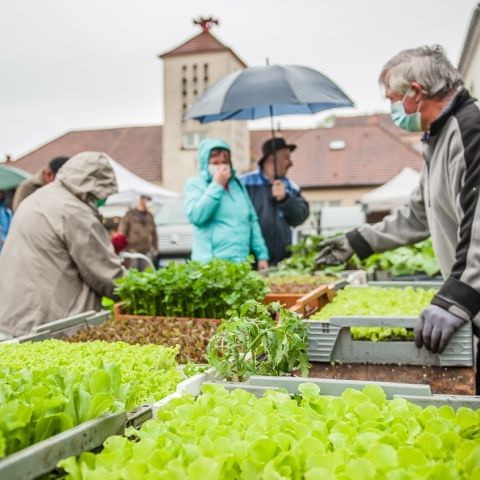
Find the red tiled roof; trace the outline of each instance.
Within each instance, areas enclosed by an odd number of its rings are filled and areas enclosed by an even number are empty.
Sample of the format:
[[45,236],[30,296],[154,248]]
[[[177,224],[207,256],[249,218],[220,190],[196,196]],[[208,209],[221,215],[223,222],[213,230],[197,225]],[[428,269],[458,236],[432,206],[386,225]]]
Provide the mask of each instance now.
[[[308,130],[288,130],[278,133],[290,143],[297,143],[297,149],[292,155],[293,165],[289,172],[289,177],[303,188],[354,186],[370,186],[381,185],[399,173],[406,165],[420,171],[422,156],[400,139],[393,129],[382,127],[383,119],[378,115],[368,115],[370,116],[338,118],[333,128],[319,128]],[[261,144],[272,135],[269,131],[251,131],[250,134],[253,157],[257,161],[261,156]],[[332,141],[345,141],[345,149],[333,150],[329,147]]]
[[[303,188],[354,186],[378,186],[389,180],[407,166],[419,170],[422,162],[421,156],[410,146],[402,140],[405,135],[388,120],[388,115],[369,115],[352,117],[338,117],[333,128],[319,128],[308,130],[285,130],[280,133],[289,143],[295,143],[299,146],[292,156],[294,164],[288,175]],[[150,181],[162,182],[162,125],[144,127],[131,127],[68,132],[15,161],[14,165],[33,173],[45,166],[51,158],[61,155],[73,155],[82,151],[103,151],[134,173]],[[251,156],[255,163],[261,156],[261,144],[272,135],[268,130],[250,131]],[[330,142],[340,140],[347,142],[343,150],[330,150]]]
[[74,131],[68,132],[16,160],[13,165],[33,173],[41,169],[53,158],[61,155],[72,156],[83,151],[100,151],[104,152],[135,174],[149,181],[162,182],[162,125],[153,125],[155,126],[117,128],[93,130]]
[[180,45],[158,56],[161,58],[166,58],[174,56],[222,51],[228,51],[245,67],[247,66],[243,60],[230,48],[224,45],[221,41],[208,31],[203,31]]

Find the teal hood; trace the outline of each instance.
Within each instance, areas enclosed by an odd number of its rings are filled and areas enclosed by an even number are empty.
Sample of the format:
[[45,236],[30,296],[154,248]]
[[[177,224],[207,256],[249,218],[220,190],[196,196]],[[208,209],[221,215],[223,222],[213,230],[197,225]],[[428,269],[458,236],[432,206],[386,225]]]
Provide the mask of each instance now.
[[[211,150],[217,148],[222,148],[227,150],[231,152],[231,149],[228,143],[220,139],[210,138],[206,138],[201,142],[199,146],[198,153],[200,169],[200,174],[207,182],[211,181],[212,177],[208,170],[209,159]],[[230,165],[232,169],[232,177],[236,175],[232,165]]]
[[208,164],[211,150],[215,148],[222,148],[230,151],[229,145],[221,139],[205,139],[199,146],[198,155],[200,167],[200,175],[190,178],[185,187],[184,196],[185,211],[189,220],[194,226],[192,253],[192,259],[205,263],[215,258],[220,258],[236,262],[246,261],[249,254],[253,252],[257,259],[264,260],[269,258],[268,251],[261,232],[256,213],[245,187],[232,170],[232,175],[227,188],[213,180],[208,170]]

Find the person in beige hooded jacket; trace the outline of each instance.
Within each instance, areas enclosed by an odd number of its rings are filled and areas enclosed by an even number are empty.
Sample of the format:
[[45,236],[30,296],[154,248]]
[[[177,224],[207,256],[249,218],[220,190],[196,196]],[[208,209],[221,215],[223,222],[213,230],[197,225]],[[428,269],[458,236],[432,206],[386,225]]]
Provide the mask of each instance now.
[[115,254],[107,232],[102,224],[96,204],[118,190],[116,180],[108,157],[105,153],[93,152],[83,152],[71,158],[59,171],[54,181],[26,198],[19,207],[14,217],[9,234],[0,257],[0,333],[16,336],[30,332],[33,327],[88,310],[100,309],[101,296],[111,296],[114,288],[114,279],[123,275],[124,271],[120,260]]

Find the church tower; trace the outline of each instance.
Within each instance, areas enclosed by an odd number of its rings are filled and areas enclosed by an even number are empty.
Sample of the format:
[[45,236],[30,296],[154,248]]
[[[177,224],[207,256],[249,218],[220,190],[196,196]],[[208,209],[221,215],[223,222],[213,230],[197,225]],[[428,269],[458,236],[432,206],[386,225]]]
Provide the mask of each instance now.
[[187,180],[199,172],[197,151],[200,141],[207,137],[223,138],[232,147],[232,162],[237,171],[241,173],[249,169],[250,163],[249,135],[245,121],[230,121],[201,124],[195,120],[185,120],[184,116],[193,103],[204,91],[208,86],[230,73],[246,67],[246,65],[233,50],[226,46],[210,32],[211,27],[219,23],[217,19],[201,17],[193,23],[199,25],[202,31],[179,46],[158,56],[164,61],[164,92],[165,120],[163,130],[163,152],[162,156],[163,186],[181,194]]

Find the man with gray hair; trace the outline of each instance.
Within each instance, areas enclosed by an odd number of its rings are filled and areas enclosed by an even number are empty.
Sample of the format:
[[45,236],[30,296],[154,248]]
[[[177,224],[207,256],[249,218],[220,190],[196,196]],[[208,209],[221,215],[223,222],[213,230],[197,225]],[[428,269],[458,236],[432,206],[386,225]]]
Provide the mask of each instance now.
[[431,236],[445,282],[430,304],[420,315],[415,331],[417,348],[424,346],[432,352],[442,352],[455,331],[465,323],[470,322],[480,309],[480,205],[479,198],[480,176],[480,103],[469,95],[457,70],[451,64],[440,46],[434,45],[405,50],[396,55],[383,67],[379,79],[391,104],[391,118],[396,125],[409,132],[424,131],[424,162],[419,184],[410,197],[409,202],[375,225],[366,225],[322,244],[317,259],[317,265],[336,264],[347,261],[354,252],[362,259],[374,253],[417,242]]

